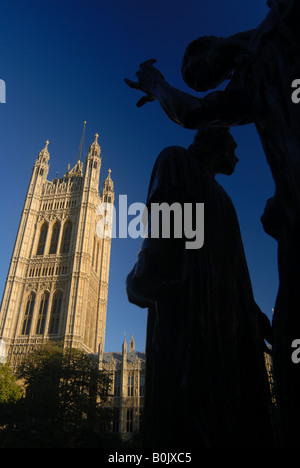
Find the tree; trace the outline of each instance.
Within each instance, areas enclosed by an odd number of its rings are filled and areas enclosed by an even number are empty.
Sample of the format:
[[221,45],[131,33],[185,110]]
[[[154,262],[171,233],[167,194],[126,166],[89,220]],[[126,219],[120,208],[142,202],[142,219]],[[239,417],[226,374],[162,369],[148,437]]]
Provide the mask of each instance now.
[[22,390],[20,386],[16,383],[16,378],[8,364],[0,364],[0,404],[15,402],[21,398],[22,394]]
[[41,448],[54,447],[73,448],[92,443],[97,446],[101,446],[108,416],[107,410],[103,407],[109,396],[110,380],[107,374],[99,370],[97,359],[93,356],[78,350],[70,349],[64,350],[58,345],[49,344],[38,348],[27,356],[21,364],[18,370],[18,377],[24,382],[25,395],[14,407],[15,416],[7,427],[10,431],[10,442],[18,445]]

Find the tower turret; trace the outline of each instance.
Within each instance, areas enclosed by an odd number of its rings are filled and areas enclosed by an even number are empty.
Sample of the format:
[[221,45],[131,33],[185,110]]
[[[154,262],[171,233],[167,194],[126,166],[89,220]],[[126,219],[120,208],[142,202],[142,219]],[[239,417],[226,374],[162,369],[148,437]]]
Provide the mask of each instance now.
[[101,164],[101,149],[98,140],[99,135],[96,132],[94,142],[90,146],[87,158],[86,157],[85,178],[85,183],[89,185],[92,188],[98,191],[100,174]]
[[135,342],[133,336],[132,334],[129,346],[129,351],[131,352],[135,352]]
[[44,148],[40,151],[38,156],[33,167],[32,175],[29,187],[29,191],[41,186],[47,178],[49,170],[49,163],[50,155],[48,150],[49,140],[46,140]]
[[105,181],[104,180],[102,195],[103,202],[114,203],[114,186],[113,182],[111,178],[111,169],[108,170],[108,175]]

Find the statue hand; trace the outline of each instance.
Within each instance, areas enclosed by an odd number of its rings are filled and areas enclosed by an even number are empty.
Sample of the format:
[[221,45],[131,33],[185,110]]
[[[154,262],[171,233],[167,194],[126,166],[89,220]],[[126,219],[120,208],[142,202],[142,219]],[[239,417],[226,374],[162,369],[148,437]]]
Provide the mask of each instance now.
[[165,79],[158,69],[152,66],[156,61],[156,59],[150,59],[140,64],[140,69],[136,73],[137,79],[138,77],[138,82],[134,82],[126,78],[124,80],[127,85],[133,89],[137,89],[144,92],[146,95],[141,98],[137,103],[137,107],[142,107],[145,103],[153,101],[156,99],[155,92],[158,83]]

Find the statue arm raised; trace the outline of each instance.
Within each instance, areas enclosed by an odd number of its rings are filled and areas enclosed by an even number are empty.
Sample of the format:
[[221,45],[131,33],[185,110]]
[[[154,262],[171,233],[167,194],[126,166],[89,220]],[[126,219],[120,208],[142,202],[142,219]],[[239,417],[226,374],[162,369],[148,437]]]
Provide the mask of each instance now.
[[197,98],[172,87],[167,84],[167,86],[162,85],[157,93],[157,98],[162,108],[168,117],[176,123],[186,128],[192,129],[196,129],[203,125],[214,126],[230,126],[243,125],[252,122],[251,111],[245,95],[241,92],[228,89],[221,91],[215,91],[202,98]]
[[126,84],[133,89],[138,89],[146,94],[136,103],[139,108],[147,102],[158,100],[162,108],[168,117],[176,123],[186,128],[195,129],[202,125],[224,125],[228,126],[241,125],[252,122],[250,107],[246,95],[243,91],[235,90],[228,87],[223,91],[216,91],[209,94],[202,98],[195,97],[177,89],[170,85],[164,78],[160,71],[152,66],[156,59],[151,59],[141,64],[140,68],[136,74],[139,82],[134,82],[128,79],[125,79]]

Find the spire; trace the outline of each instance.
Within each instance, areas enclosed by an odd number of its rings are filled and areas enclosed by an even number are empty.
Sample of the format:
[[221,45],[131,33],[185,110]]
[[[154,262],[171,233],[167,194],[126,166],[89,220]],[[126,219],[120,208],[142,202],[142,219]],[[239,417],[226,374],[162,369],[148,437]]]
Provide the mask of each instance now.
[[99,136],[97,132],[95,135],[95,139],[91,146],[90,145],[89,151],[89,155],[93,156],[97,156],[100,157],[101,151],[101,150],[100,146],[98,142],[98,138]]
[[84,136],[85,131],[86,121],[84,121],[83,129],[82,134],[80,146],[78,158],[78,163],[81,159],[82,150],[83,146]]
[[48,146],[49,144],[49,140],[46,140],[45,145],[45,147],[40,151],[39,156],[41,156],[45,155],[49,156]]
[[113,182],[111,178],[111,169],[108,170],[108,175],[105,181],[104,180],[103,189],[105,191],[109,191],[113,192],[114,188],[114,186]]
[[127,347],[126,336],[126,332],[124,332],[124,340],[122,346],[122,351],[123,359],[127,354]]
[[133,336],[133,334],[132,334],[129,346],[129,351],[131,352],[135,352],[135,342]]
[[33,168],[35,176],[42,176],[42,180],[46,180],[48,174],[49,168],[49,161],[50,157],[48,149],[49,141],[50,140],[46,140],[44,148],[39,152],[38,156],[35,161]]
[[50,157],[48,149],[49,141],[50,140],[46,140],[45,145],[45,146],[39,153],[38,157],[36,161],[37,162],[47,163],[48,162]]

